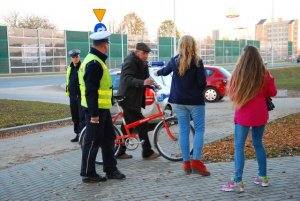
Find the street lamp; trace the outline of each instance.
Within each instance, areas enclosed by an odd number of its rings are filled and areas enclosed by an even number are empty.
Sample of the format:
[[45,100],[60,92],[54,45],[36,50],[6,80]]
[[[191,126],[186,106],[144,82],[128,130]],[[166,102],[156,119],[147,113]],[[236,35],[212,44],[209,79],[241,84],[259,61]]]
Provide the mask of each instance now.
[[239,17],[239,13],[237,9],[234,7],[230,7],[226,15],[226,18],[230,19],[234,19],[233,20],[238,18]]
[[175,4],[176,0],[173,0],[173,18],[174,24],[173,31],[174,37],[173,35],[174,39],[173,37],[174,46],[172,47],[174,47],[173,52],[173,56],[177,55],[176,54],[176,23],[175,19],[176,13],[176,6]]
[[274,20],[274,0],[272,0],[272,16],[271,31],[271,53],[272,57],[271,55],[272,68],[274,64],[273,61],[274,63],[274,46],[273,48],[274,44],[274,38],[273,40],[274,36],[274,32],[273,30],[274,26],[273,28]]

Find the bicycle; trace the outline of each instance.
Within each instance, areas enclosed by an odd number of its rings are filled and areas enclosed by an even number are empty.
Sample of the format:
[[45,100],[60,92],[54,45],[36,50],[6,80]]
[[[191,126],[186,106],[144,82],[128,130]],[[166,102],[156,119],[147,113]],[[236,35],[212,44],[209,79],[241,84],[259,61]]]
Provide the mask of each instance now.
[[[182,157],[179,144],[179,134],[178,121],[176,116],[165,117],[157,99],[157,92],[153,87],[149,87],[153,92],[155,102],[158,112],[137,121],[127,124],[124,118],[123,112],[119,104],[119,103],[125,99],[125,97],[119,96],[113,96],[113,100],[117,107],[118,113],[112,116],[113,125],[116,135],[114,151],[115,156],[117,156],[120,150],[120,147],[125,145],[128,150],[133,150],[137,149],[139,145],[144,142],[139,139],[138,134],[131,133],[130,130],[131,129],[146,122],[150,121],[157,118],[161,118],[161,121],[155,126],[154,131],[154,145],[160,154],[162,156],[166,159],[172,161],[181,161]],[[121,119],[124,126],[125,132],[127,134],[123,134],[119,128],[116,125],[118,119]],[[79,141],[81,145],[84,143],[85,127],[80,134]],[[101,150],[100,148],[97,156],[96,164],[102,164],[102,160],[98,158],[103,155],[99,153]],[[194,134],[194,129],[191,123],[190,138],[193,138]],[[190,139],[190,152],[192,155],[192,144],[193,140]]]

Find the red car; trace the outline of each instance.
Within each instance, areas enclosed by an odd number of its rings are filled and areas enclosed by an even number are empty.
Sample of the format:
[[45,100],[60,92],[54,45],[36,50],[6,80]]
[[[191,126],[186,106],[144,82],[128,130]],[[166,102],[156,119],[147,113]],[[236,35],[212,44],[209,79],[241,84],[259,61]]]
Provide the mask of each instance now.
[[221,100],[226,94],[226,85],[229,80],[231,76],[230,72],[226,70],[226,69],[222,67],[210,66],[204,66],[207,75],[206,79],[207,83],[207,86],[204,92],[206,102],[215,102]]

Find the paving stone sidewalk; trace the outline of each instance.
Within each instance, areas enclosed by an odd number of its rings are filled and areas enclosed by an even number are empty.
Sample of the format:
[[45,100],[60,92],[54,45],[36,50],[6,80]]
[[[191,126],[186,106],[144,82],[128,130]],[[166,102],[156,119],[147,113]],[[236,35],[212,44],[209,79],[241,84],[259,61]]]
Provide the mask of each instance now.
[[[237,192],[221,192],[218,187],[228,181],[233,172],[233,163],[229,162],[208,164],[208,168],[213,174],[207,178],[197,174],[185,175],[181,169],[181,162],[170,162],[161,157],[156,160],[150,161],[143,161],[139,154],[141,152],[135,152],[133,159],[127,160],[119,160],[118,166],[120,170],[126,174],[127,179],[121,181],[117,180],[111,180],[98,184],[83,184],[79,175],[81,151],[77,150],[57,156],[50,156],[0,171],[0,200],[102,200],[107,201],[112,200],[158,200],[269,200],[300,200],[300,157],[289,157],[268,159],[268,171],[270,178],[271,185],[267,187],[256,186],[252,181],[257,169],[257,163],[253,160],[246,161],[244,175],[244,180],[246,183],[245,192],[241,193]],[[98,165],[96,170],[102,174],[102,166]]]
[[[152,161],[142,161],[140,149],[130,152],[135,158],[128,160],[118,160],[118,168],[127,175],[127,179],[122,181],[110,180],[106,182],[98,184],[83,184],[79,175],[81,156],[80,147],[73,151],[61,152],[52,155],[40,156],[32,161],[12,166],[8,168],[0,169],[0,200],[14,201],[23,200],[107,200],[141,200],[145,201],[160,200],[233,200],[300,200],[300,156],[268,159],[268,174],[270,178],[271,186],[265,188],[253,185],[252,181],[256,175],[257,169],[257,164],[255,160],[250,160],[246,161],[244,173],[244,181],[246,185],[244,193],[232,192],[221,192],[218,187],[228,181],[233,173],[233,162],[207,164],[212,175],[208,177],[203,177],[199,175],[184,175],[181,162],[171,162],[161,157]],[[232,112],[228,112],[228,104],[225,102],[219,104],[209,105],[207,116],[207,127],[205,139],[206,143],[225,137],[231,134],[233,129],[232,118]],[[295,112],[299,112],[300,108],[299,99],[284,99],[285,103],[279,102],[274,102],[278,109],[271,113],[271,119],[275,119]],[[39,133],[34,136],[22,137],[26,138],[20,146],[23,146],[24,151],[30,148],[31,143],[26,143],[29,139],[33,142],[45,134],[49,139],[54,139],[53,143],[58,140],[69,143],[69,139],[62,139],[56,138],[58,130],[63,133],[71,131],[71,127],[67,127]],[[9,154],[9,150],[16,141],[8,139],[0,142],[2,152],[1,156]],[[102,173],[102,166],[97,166],[98,173]],[[289,104],[294,106],[288,108]]]

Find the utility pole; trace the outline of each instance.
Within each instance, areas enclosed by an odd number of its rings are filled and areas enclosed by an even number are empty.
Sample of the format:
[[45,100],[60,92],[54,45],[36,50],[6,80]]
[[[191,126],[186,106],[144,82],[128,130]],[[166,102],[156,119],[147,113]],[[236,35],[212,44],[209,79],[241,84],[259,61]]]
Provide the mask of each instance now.
[[173,0],[173,10],[174,8],[173,13],[173,17],[174,25],[173,32],[174,36],[173,41],[174,45],[173,48],[174,46],[173,52],[173,56],[177,55],[176,54],[176,17],[175,19],[176,15],[176,6],[175,4],[176,0]]
[[271,58],[272,68],[274,64],[274,46],[273,48],[274,44],[274,38],[273,40],[274,36],[274,29],[273,31],[274,27],[274,0],[272,0],[272,15],[271,30]]

